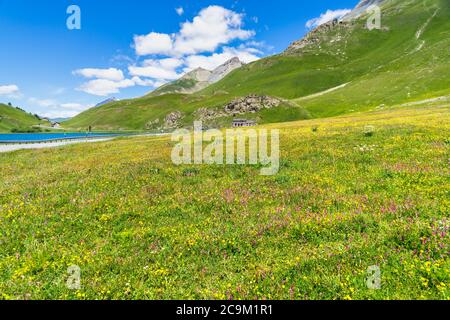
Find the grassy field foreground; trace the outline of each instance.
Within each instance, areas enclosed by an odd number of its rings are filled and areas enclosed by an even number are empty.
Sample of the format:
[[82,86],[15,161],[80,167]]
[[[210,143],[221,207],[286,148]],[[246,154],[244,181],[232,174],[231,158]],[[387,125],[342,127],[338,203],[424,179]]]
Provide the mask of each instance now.
[[[281,129],[282,166],[279,174],[272,177],[261,177],[256,166],[174,166],[169,158],[173,143],[166,138],[124,138],[105,143],[76,145],[55,149],[24,151],[0,155],[0,298],[9,299],[332,299],[450,299],[449,229],[450,225],[449,141],[450,105],[411,109],[399,109],[337,118],[299,122],[269,126]],[[375,264],[381,268],[382,290],[369,290],[366,285],[367,269]],[[81,291],[66,289],[67,270],[72,264],[81,267]],[[364,135],[365,125],[375,126],[374,136]]]

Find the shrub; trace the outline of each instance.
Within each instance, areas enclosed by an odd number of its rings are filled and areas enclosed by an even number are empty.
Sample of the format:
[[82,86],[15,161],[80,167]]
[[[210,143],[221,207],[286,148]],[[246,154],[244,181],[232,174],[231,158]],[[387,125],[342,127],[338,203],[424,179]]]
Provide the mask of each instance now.
[[372,137],[375,133],[375,127],[373,126],[366,126],[364,129],[364,136],[368,137]]

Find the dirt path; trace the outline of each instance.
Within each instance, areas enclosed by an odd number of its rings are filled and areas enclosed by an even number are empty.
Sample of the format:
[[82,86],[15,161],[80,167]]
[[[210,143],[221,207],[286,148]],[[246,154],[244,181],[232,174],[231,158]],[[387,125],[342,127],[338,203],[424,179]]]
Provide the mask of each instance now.
[[303,97],[299,97],[301,98],[294,99],[295,102],[300,101],[307,100],[313,98],[319,97],[332,92],[343,88],[347,86],[347,85],[351,83],[349,82],[327,90],[321,92],[310,95]]
[[416,33],[415,38],[419,41],[419,45],[410,53],[414,53],[420,51],[424,46],[426,42],[425,40],[421,40],[421,37],[430,23],[432,21],[439,11],[439,8],[437,8],[432,16],[426,21],[424,25],[423,24]]

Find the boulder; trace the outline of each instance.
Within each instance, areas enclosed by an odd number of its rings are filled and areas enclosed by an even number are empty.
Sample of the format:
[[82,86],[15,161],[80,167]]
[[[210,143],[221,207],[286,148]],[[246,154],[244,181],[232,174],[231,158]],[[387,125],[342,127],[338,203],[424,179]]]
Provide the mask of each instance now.
[[179,111],[175,111],[170,113],[165,117],[165,121],[164,128],[167,129],[175,129],[180,127],[180,121],[183,117],[183,114]]

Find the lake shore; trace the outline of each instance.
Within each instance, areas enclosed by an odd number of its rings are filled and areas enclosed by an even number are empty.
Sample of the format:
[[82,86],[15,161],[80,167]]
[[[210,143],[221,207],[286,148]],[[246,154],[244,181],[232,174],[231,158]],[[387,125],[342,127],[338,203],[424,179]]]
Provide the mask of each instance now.
[[[0,153],[4,153],[16,151],[20,150],[35,149],[53,148],[63,146],[74,144],[83,143],[88,143],[108,141],[115,139],[117,136],[113,137],[95,138],[85,139],[87,138],[79,139],[75,139],[43,142],[19,143],[4,144],[0,143]],[[169,135],[168,133],[158,133],[156,134],[143,134],[135,135],[132,137],[159,137]]]
[[20,150],[33,149],[38,149],[51,148],[74,144],[83,143],[89,143],[107,141],[114,139],[112,138],[98,138],[94,139],[82,139],[62,141],[52,142],[43,142],[15,144],[0,144],[0,153],[4,153],[16,151]]

